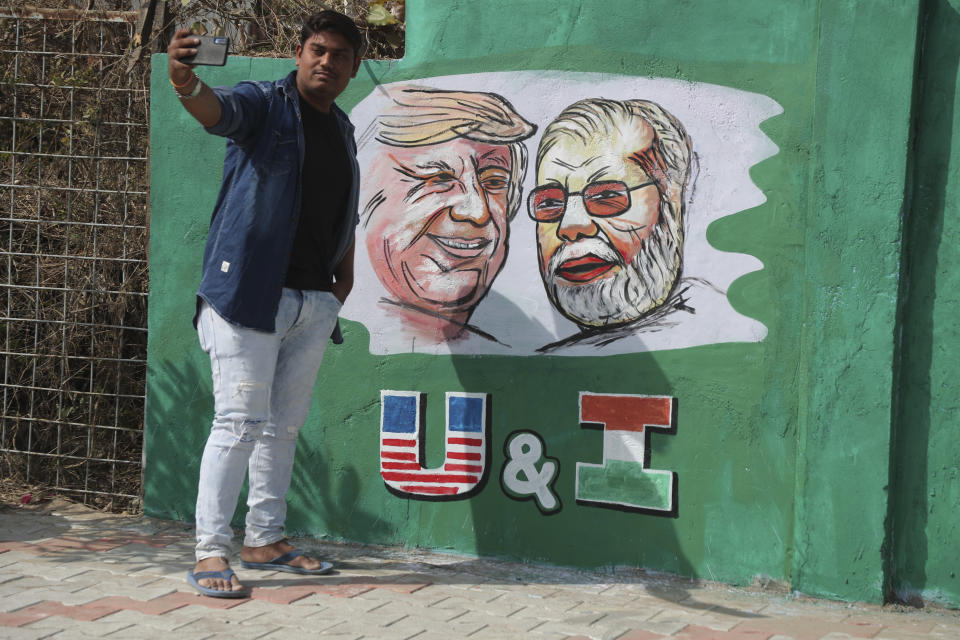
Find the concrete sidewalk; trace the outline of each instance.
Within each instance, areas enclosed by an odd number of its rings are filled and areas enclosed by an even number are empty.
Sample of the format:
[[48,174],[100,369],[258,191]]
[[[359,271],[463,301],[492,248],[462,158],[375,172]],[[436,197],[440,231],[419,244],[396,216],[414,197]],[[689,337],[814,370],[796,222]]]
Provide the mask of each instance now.
[[235,638],[296,638],[301,637],[440,640],[525,638],[650,640],[669,638],[692,640],[839,640],[844,638],[911,639],[960,639],[960,612],[904,610],[812,600],[755,589],[744,589],[635,571],[612,574],[564,570],[438,554],[300,540],[297,544],[335,563],[340,571],[326,577],[303,577],[280,573],[240,571],[242,580],[253,589],[250,599],[222,600],[196,596],[183,579],[192,565],[192,530],[179,523],[105,514],[58,500],[39,510],[0,507],[0,638]]

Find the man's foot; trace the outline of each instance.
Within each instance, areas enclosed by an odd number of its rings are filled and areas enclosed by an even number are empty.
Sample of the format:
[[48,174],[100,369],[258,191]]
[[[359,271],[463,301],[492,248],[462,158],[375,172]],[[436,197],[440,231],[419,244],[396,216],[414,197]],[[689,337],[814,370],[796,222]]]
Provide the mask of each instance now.
[[[243,546],[241,552],[242,561],[248,563],[266,563],[297,549],[285,539],[268,545],[257,547]],[[325,563],[306,555],[298,555],[285,564],[291,567],[295,567],[309,571],[319,571],[325,568]]]
[[[229,581],[221,578],[201,578],[197,580],[198,584],[203,587],[220,591],[242,591],[244,588],[235,574]],[[195,574],[210,571],[217,572],[229,569],[229,563],[226,558],[220,557],[212,557],[198,561],[195,566],[193,572]]]

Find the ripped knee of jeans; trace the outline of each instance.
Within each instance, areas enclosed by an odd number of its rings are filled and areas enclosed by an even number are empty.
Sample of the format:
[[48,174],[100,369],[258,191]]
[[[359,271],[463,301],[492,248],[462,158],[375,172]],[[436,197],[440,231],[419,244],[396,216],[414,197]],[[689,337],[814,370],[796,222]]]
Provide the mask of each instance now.
[[214,420],[208,445],[211,444],[228,454],[235,449],[245,451],[252,451],[258,441],[262,439],[262,434],[267,421],[258,419],[248,419],[240,417],[218,417]]
[[264,427],[269,421],[270,387],[264,383],[245,381],[239,381],[229,388],[223,402],[218,402],[218,409],[213,428],[228,431],[237,443],[252,443],[259,439]]
[[291,441],[297,440],[301,426],[284,426],[270,425],[265,427],[263,432],[265,437],[273,437],[278,440]]
[[262,432],[267,421],[262,419],[242,419],[233,421],[233,432],[239,442],[244,443],[252,443],[259,439]]

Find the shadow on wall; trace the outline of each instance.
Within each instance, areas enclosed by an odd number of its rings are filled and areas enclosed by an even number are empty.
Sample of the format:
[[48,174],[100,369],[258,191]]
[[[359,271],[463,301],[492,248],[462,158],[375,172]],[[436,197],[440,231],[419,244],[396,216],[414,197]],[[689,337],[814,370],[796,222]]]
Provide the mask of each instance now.
[[[548,561],[552,558],[578,559],[572,563],[580,567],[615,570],[623,578],[647,566],[693,578],[696,572],[682,552],[675,528],[676,519],[668,513],[655,514],[577,499],[577,463],[602,464],[612,451],[605,452],[603,429],[583,428],[580,423],[580,392],[612,393],[671,396],[671,386],[651,353],[618,357],[613,372],[606,369],[610,358],[592,359],[556,357],[512,358],[504,364],[502,379],[491,380],[489,364],[470,357],[453,357],[461,389],[489,393],[492,449],[489,465],[490,476],[484,490],[470,500],[477,555],[484,557],[505,557],[527,561]],[[530,489],[546,480],[544,465],[551,462],[558,467],[548,490],[556,499],[553,510],[544,508],[544,503],[532,494],[517,493],[514,488]],[[543,447],[538,460],[513,459],[524,450],[509,446],[517,432],[531,432],[541,444],[527,440],[534,448]],[[646,586],[650,592],[673,600],[681,587],[673,580],[660,595],[655,581]],[[682,517],[683,511],[678,484],[672,486],[678,506],[675,515]],[[518,398],[517,387],[533,389],[529,397]],[[662,441],[655,436],[647,441],[655,452]],[[626,369],[632,372],[627,380],[619,373]],[[656,461],[648,467],[657,469]]]
[[[201,458],[215,412],[209,358],[200,347],[193,332],[185,331],[182,336],[180,361],[152,357],[148,368],[147,391],[149,402],[145,439],[144,508],[146,515],[190,523],[195,522],[195,507]],[[313,407],[298,443],[290,494],[297,498],[288,502],[288,520],[292,533],[298,534],[324,523],[333,538],[356,539],[355,531],[364,531],[367,539],[390,540],[390,526],[375,513],[359,508],[364,482],[359,472],[375,469],[376,458],[357,454],[346,463],[340,458],[331,459],[322,452],[330,445],[327,428],[341,432],[346,424],[330,424],[323,394],[316,394]],[[355,410],[367,415],[357,423],[370,427],[367,440],[375,447],[378,398]],[[248,482],[246,478],[230,525],[241,532],[245,525]],[[355,435],[337,434],[337,444],[341,447]],[[327,359],[342,359],[345,354],[328,349]]]
[[[356,540],[360,531],[365,540],[385,541],[395,538],[395,527],[379,513],[362,508],[366,487],[372,482],[370,477],[362,477],[359,470],[368,471],[374,469],[375,458],[368,456],[366,460],[340,462],[334,467],[330,456],[324,454],[325,447],[329,448],[329,434],[325,428],[322,435],[315,437],[301,437],[298,442],[294,473],[288,498],[287,531],[308,530],[319,522],[325,523],[325,537],[346,540]],[[374,417],[356,421],[364,425],[374,425]],[[376,432],[372,430],[362,438],[374,440]],[[328,425],[341,429],[347,426],[346,421],[339,425]],[[240,511],[246,512],[246,508],[241,504]],[[290,496],[297,496],[297,500],[291,500]],[[357,449],[363,450],[358,442]],[[330,421],[321,420],[325,425]],[[313,421],[308,421],[308,429]]]
[[[907,175],[912,187],[903,246],[901,298],[902,317],[901,360],[894,391],[899,393],[891,462],[893,493],[890,503],[888,553],[892,554],[889,579],[892,599],[916,602],[927,584],[927,568],[931,560],[927,526],[931,512],[939,510],[929,502],[937,487],[929,488],[931,431],[944,428],[949,420],[939,417],[956,396],[956,383],[945,381],[946,372],[937,369],[934,335],[938,305],[938,290],[942,291],[952,283],[938,282],[939,264],[947,196],[951,178],[951,160],[957,92],[957,76],[960,59],[960,4],[953,0],[931,0],[924,3],[923,46],[918,74],[920,92],[915,98],[916,136]],[[956,308],[957,297],[942,296],[940,302],[940,333],[951,304]],[[946,533],[940,540],[952,539]],[[945,514],[952,507],[943,505]]]
[[213,408],[210,368],[205,354],[197,347],[189,351],[180,362],[156,358],[151,359],[148,365],[147,387],[150,409],[146,414],[144,492],[144,509],[146,515],[193,523],[201,454],[209,431]]

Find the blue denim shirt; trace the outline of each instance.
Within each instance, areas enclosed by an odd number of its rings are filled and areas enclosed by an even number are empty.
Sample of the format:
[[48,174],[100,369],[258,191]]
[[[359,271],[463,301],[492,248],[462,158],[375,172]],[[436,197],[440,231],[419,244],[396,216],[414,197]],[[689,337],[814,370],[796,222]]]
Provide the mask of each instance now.
[[[295,76],[295,71],[275,82],[242,82],[232,87],[218,87],[213,90],[220,103],[222,116],[216,125],[207,128],[208,132],[228,138],[221,189],[214,209],[204,254],[202,276],[198,294],[223,318],[242,327],[273,331],[301,206],[300,174],[304,156],[304,141]],[[341,233],[330,268],[331,274],[353,242],[358,219],[359,173],[352,125],[344,112],[333,105],[352,167],[353,180]],[[338,326],[334,333],[334,342],[341,342]]]

